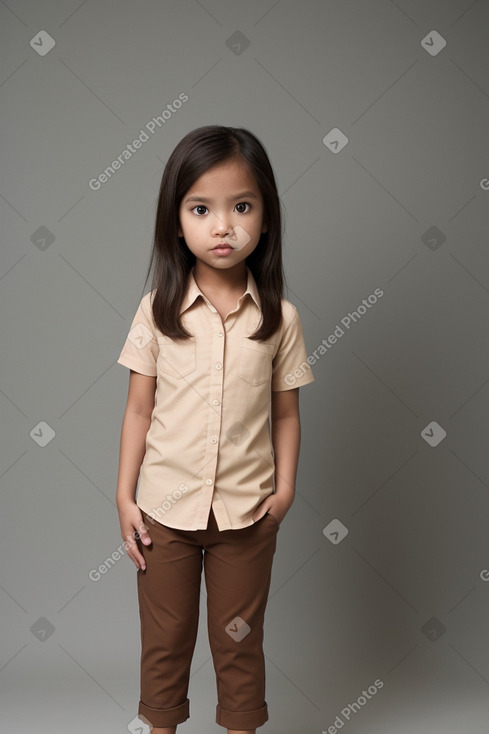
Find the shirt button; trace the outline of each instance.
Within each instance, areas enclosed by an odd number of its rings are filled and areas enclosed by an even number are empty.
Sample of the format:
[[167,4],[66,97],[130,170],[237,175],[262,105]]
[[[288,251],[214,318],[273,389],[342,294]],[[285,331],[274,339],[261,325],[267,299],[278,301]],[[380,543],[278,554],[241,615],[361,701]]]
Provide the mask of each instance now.
[[217,332],[217,336],[221,337],[223,336],[223,332],[222,331],[218,331],[220,332]]
[[220,404],[220,401],[216,399],[215,398],[212,402],[212,404],[217,406],[218,405]]
[[210,442],[214,444],[216,443],[218,439],[216,435],[212,435],[210,438]]
[[214,366],[216,366],[216,369],[221,370],[222,368],[222,364],[220,363],[218,363]]
[[213,480],[209,478],[210,479],[206,479],[206,485],[211,485],[213,484]]

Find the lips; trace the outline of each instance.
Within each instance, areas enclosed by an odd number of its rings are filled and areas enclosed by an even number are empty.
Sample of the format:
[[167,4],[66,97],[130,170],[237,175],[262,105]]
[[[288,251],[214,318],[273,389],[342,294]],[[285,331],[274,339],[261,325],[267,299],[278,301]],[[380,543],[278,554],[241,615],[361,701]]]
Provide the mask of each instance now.
[[227,243],[220,243],[213,248],[212,248],[213,250],[218,249],[233,249],[231,245]]

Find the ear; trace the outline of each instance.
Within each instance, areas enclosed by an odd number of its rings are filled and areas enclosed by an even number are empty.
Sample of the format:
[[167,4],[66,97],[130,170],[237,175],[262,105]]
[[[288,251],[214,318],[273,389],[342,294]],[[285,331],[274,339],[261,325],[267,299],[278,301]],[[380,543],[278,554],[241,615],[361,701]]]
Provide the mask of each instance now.
[[262,227],[262,233],[264,233],[268,232],[268,223],[264,221]]

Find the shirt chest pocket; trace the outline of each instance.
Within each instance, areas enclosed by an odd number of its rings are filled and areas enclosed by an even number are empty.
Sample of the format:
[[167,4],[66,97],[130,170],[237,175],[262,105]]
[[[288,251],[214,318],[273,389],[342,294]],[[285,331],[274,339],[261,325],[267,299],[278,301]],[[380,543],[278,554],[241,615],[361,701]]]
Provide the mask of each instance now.
[[196,368],[196,345],[195,336],[185,340],[173,340],[167,336],[158,337],[159,353],[157,363],[157,369],[166,375],[169,375],[176,379],[180,379],[192,373]]
[[243,337],[240,348],[238,373],[240,378],[251,385],[256,386],[260,385],[270,380],[272,376],[272,362],[275,344],[261,343]]

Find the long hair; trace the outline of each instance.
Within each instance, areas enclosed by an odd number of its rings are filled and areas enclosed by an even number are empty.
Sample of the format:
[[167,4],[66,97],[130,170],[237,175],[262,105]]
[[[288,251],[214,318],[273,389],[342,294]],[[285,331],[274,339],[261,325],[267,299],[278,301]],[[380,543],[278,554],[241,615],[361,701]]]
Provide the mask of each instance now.
[[262,318],[259,328],[248,338],[265,341],[280,327],[282,315],[281,301],[285,279],[282,260],[282,226],[281,207],[274,175],[268,156],[261,142],[247,129],[213,125],[200,127],[188,133],[177,145],[171,154],[163,171],[158,198],[152,250],[145,286],[154,263],[152,290],[156,290],[152,305],[154,322],[159,330],[170,338],[185,339],[192,336],[183,326],[179,312],[187,286],[189,273],[196,260],[195,255],[188,248],[183,237],[178,237],[179,211],[182,199],[198,178],[214,165],[233,161],[244,161],[253,176],[263,198],[264,221],[268,224],[268,231],[262,234],[256,247],[246,260],[256,282],[260,298]]

